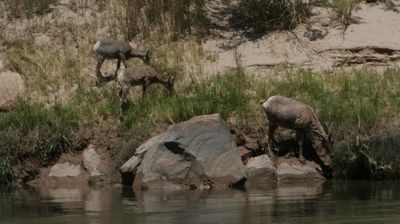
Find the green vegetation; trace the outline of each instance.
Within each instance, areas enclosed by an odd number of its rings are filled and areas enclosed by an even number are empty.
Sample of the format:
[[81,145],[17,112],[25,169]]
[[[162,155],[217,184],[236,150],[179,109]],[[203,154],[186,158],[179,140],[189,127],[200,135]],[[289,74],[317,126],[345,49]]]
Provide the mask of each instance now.
[[164,97],[160,96],[159,92],[164,95],[163,91],[153,91],[148,98],[134,103],[129,109],[124,116],[124,124],[126,128],[137,127],[137,123],[149,122],[151,124],[155,124],[161,122],[179,122],[189,119],[193,116],[205,114],[219,113],[224,117],[234,114],[241,116],[246,116],[250,109],[250,98],[246,93],[246,83],[245,76],[225,74],[216,76],[208,80],[187,86],[182,89],[178,90],[176,94],[170,97]]
[[12,181],[16,174],[15,171],[9,162],[10,161],[4,160],[6,159],[1,159],[0,162],[0,184],[3,183],[8,183],[12,182]]

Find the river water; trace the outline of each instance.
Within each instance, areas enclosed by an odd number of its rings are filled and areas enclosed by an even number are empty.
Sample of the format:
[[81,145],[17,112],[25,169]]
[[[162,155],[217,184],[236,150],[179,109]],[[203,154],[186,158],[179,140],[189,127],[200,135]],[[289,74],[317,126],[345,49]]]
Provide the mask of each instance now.
[[0,188],[0,224],[14,223],[43,224],[70,223],[74,224],[83,223],[97,224],[110,223],[236,223],[328,223],[391,223],[400,223],[400,182],[336,182],[320,184],[293,184],[282,186],[260,186],[251,188],[247,190],[225,190],[170,192],[155,191],[133,192],[131,188],[81,188],[35,189],[31,188],[17,189],[4,187]]

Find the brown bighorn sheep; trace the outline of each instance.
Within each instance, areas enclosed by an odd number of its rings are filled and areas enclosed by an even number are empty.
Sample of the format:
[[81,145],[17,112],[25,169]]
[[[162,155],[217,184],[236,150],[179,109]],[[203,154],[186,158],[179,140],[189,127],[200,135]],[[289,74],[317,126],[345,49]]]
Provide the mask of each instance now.
[[128,42],[121,40],[107,39],[102,41],[98,41],[93,47],[93,51],[97,60],[96,75],[98,79],[95,85],[99,86],[100,82],[103,78],[100,70],[102,65],[106,59],[116,59],[118,60],[117,64],[117,68],[115,72],[115,76],[116,76],[121,64],[121,60],[123,63],[125,68],[127,68],[127,62],[126,62],[129,58],[136,57],[141,58],[147,65],[151,59],[151,50],[143,51],[137,50],[131,47]]
[[127,68],[119,73],[116,80],[120,88],[119,94],[121,103],[121,108],[126,104],[127,100],[127,95],[131,86],[142,85],[143,90],[142,97],[144,98],[146,95],[146,91],[149,86],[154,83],[160,83],[164,85],[168,90],[170,94],[173,92],[174,76],[167,76],[166,74],[162,74],[158,73],[155,69],[150,66],[146,65],[142,65],[138,66],[132,67]]
[[327,135],[311,107],[293,99],[282,96],[270,96],[262,105],[265,110],[269,124],[268,138],[270,150],[272,142],[275,142],[274,137],[274,132],[278,126],[295,130],[296,132],[296,136],[299,146],[299,159],[302,164],[306,163],[303,154],[303,142],[306,134],[311,134],[313,141],[315,140],[314,135],[318,136],[319,140],[322,144],[323,150],[317,149],[317,153],[324,165],[329,167],[331,160],[330,162],[329,152],[331,152],[332,147],[332,143],[330,138],[330,134]]

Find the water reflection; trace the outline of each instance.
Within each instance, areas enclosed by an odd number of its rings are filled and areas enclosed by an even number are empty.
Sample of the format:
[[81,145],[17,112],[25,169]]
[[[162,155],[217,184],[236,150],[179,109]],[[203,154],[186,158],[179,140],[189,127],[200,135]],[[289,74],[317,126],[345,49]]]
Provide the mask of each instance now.
[[260,186],[245,191],[235,190],[189,191],[155,191],[133,192],[130,187],[116,188],[69,188],[47,189],[22,189],[0,188],[0,223],[91,223],[220,223],[364,223],[396,223],[400,218],[400,187],[398,182],[384,183],[354,182],[343,183],[338,182],[322,184],[296,184],[272,186]]

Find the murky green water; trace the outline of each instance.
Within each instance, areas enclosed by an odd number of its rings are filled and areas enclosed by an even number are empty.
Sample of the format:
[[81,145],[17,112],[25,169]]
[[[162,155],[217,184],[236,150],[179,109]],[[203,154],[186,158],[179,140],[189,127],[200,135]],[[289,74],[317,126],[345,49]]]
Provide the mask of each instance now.
[[390,183],[350,182],[348,183],[328,183],[321,185],[291,185],[287,186],[255,188],[245,191],[234,190],[216,191],[160,192],[147,192],[135,193],[129,188],[94,188],[82,189],[66,188],[41,190],[0,188],[0,223],[23,223],[36,224],[71,223],[75,224],[82,223],[297,223],[375,223],[400,223],[400,183]]

